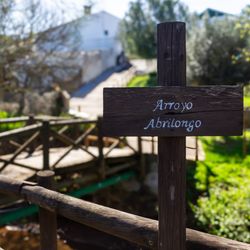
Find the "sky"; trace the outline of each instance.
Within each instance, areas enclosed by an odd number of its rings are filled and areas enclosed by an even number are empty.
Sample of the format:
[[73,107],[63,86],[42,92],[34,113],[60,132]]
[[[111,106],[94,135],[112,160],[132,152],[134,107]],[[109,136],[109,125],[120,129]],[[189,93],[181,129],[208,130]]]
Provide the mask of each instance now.
[[[83,15],[83,6],[89,2],[94,2],[93,12],[98,12],[104,10],[118,17],[123,18],[129,7],[129,2],[132,0],[52,0],[15,0],[18,4],[17,13],[14,14],[14,20],[25,20],[24,11],[21,10],[30,2],[37,1],[42,4],[43,7],[50,9],[50,13],[54,16],[58,16],[59,11],[61,17],[62,17],[58,23],[64,23],[78,18]],[[226,12],[232,14],[239,14],[242,9],[248,4],[250,4],[250,0],[180,0],[184,3],[189,7],[190,11],[195,11],[199,13],[203,11],[207,8],[211,8]]]
[[[228,13],[235,14],[239,14],[242,8],[243,8],[248,4],[250,4],[250,0],[183,0],[181,1],[187,5],[191,11],[194,11],[201,12],[207,8],[211,8],[223,11]],[[101,10],[105,10],[121,18],[123,17],[128,8],[130,0],[97,0],[96,3],[94,10],[97,11]],[[73,0],[77,5],[82,6],[86,1]],[[71,1],[72,3],[72,0],[68,0]]]

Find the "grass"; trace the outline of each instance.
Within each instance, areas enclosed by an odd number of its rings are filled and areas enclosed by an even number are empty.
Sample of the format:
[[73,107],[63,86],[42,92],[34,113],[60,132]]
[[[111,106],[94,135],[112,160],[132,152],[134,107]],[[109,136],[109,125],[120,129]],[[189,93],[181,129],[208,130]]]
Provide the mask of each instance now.
[[246,85],[245,87],[244,85],[244,107],[250,107],[250,85]]
[[155,86],[157,85],[156,74],[157,73],[152,73],[148,74],[135,76],[128,84],[128,87],[146,87]]
[[244,107],[250,107],[250,96],[244,96]]
[[[202,162],[198,162],[193,173],[194,188],[191,193],[197,193],[197,199],[190,204],[194,213],[196,227],[209,233],[245,242],[250,242],[250,155],[243,158],[242,145],[242,137],[219,137],[204,137],[201,139],[206,155],[206,160]],[[249,131],[246,136],[250,139]]]

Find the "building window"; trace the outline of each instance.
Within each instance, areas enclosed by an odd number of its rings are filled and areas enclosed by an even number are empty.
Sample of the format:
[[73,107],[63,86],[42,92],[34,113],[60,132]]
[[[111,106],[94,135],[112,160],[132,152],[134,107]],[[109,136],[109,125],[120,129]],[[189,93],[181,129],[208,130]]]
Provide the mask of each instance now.
[[107,36],[108,36],[109,33],[108,30],[104,30],[104,35]]

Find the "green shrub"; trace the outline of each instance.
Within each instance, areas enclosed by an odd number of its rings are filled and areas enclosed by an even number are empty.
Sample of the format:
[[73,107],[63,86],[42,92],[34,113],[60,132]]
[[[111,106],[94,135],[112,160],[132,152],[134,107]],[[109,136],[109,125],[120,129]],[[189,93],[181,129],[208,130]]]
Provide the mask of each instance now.
[[195,172],[196,189],[199,193],[199,195],[195,205],[191,205],[198,228],[209,233],[245,242],[250,242],[250,155],[243,159],[242,154],[242,137],[216,137],[212,138],[206,137],[202,139],[202,140],[206,155],[206,160],[203,162],[198,162]]
[[246,39],[240,36],[240,32],[235,27],[237,22],[235,18],[210,19],[206,16],[202,19],[198,19],[190,26],[190,30],[187,41],[187,70],[188,82],[197,85],[209,85],[247,83],[250,79],[250,65],[248,61],[244,60],[237,60],[233,59],[240,56],[243,49],[248,47]]
[[218,186],[210,189],[207,197],[199,197],[197,204],[194,208],[195,213],[195,217],[198,221],[198,225],[201,229],[205,230],[210,233],[244,242],[250,242],[250,185],[246,186],[236,187],[230,187],[226,188]]
[[[17,123],[1,124],[0,125],[0,132],[2,132],[10,130],[19,128],[24,126],[24,123],[23,122],[19,122]],[[8,113],[4,111],[0,111],[0,120],[3,119],[10,118],[14,116],[10,114],[8,114]]]

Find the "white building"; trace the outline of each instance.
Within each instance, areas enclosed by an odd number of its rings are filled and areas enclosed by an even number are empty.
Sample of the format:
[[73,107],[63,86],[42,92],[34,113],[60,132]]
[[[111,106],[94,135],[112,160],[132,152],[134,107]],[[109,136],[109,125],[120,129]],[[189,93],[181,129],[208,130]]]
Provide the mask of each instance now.
[[[55,72],[56,78],[63,78],[62,81],[67,82],[67,86],[64,83],[62,87],[70,91],[74,90],[81,85],[95,78],[106,70],[123,62],[124,58],[123,48],[119,39],[119,29],[120,19],[102,10],[101,12],[93,14],[86,14],[82,17],[78,19],[43,32],[43,38],[40,43],[38,43],[35,49],[36,53],[40,57],[48,52],[52,52],[46,60],[46,64],[51,65],[51,67],[58,68],[57,65],[63,66]],[[47,83],[51,82],[48,78]],[[75,79],[78,75],[78,80]]]

